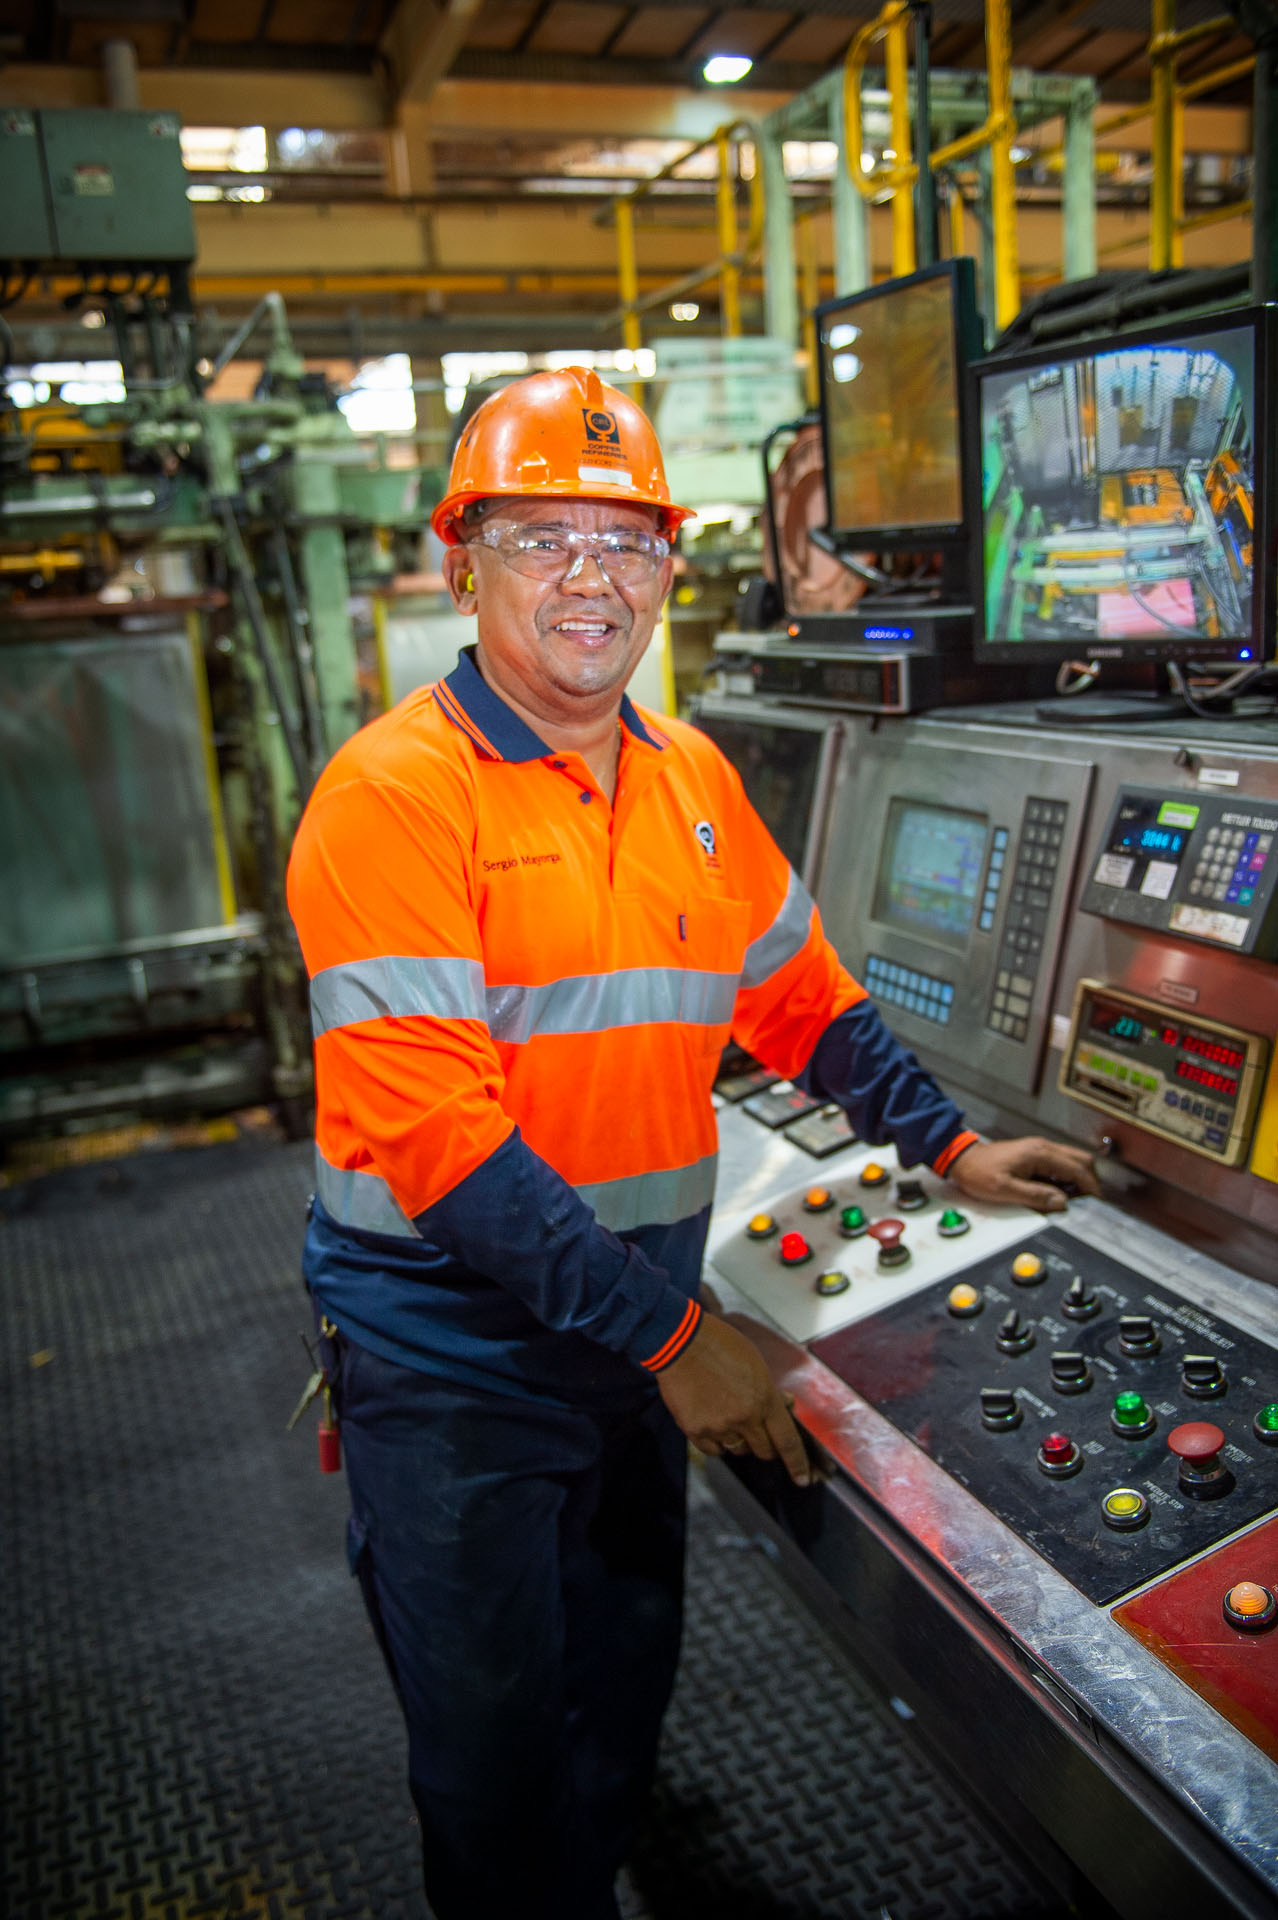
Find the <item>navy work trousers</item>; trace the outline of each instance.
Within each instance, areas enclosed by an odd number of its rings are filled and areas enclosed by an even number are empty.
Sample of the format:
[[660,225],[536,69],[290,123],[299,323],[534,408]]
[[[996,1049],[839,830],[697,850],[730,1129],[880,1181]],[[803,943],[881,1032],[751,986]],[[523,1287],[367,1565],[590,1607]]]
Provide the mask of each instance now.
[[617,1920],[613,1886],[651,1779],[660,1725],[677,1664],[682,1602],[686,1444],[655,1392],[636,1412],[599,1414],[475,1390],[389,1362],[339,1335],[323,1343],[340,1417],[352,1512],[348,1530],[352,1562],[408,1724],[410,1789],[421,1821],[426,1893],[440,1920]]

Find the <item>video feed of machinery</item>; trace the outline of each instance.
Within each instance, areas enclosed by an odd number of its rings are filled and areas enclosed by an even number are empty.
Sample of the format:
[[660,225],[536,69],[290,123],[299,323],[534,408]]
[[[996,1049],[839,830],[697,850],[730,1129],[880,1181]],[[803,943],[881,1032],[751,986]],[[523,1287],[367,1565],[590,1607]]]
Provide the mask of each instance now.
[[835,533],[956,529],[963,519],[960,402],[962,320],[955,304],[974,309],[968,261],[957,261],[844,301],[819,313],[822,401],[831,528]]
[[965,944],[976,911],[988,828],[986,817],[899,798],[892,802],[877,883],[874,918],[961,948]]
[[1137,654],[1187,647],[1246,658],[1252,646],[1255,500],[1256,330],[1248,320],[1151,342],[1118,343],[1040,358],[1007,371],[983,370],[980,378],[985,642],[1078,650],[1109,642]]

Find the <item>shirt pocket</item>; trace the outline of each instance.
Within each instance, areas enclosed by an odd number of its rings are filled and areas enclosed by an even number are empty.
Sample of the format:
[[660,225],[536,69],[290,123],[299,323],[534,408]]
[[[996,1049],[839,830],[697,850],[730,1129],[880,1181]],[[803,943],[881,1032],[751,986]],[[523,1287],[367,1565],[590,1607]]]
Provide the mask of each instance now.
[[749,935],[751,913],[750,902],[692,891],[684,896],[680,917],[680,956],[683,972],[680,1019],[704,1033],[706,1044],[721,1047],[725,1028],[730,1027]]

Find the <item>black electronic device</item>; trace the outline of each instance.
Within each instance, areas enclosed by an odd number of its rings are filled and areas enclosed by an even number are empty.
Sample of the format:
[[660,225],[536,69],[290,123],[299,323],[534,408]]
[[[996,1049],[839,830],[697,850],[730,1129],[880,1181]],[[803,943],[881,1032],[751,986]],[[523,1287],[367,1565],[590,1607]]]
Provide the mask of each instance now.
[[690,716],[694,724],[714,741],[740,775],[746,794],[795,870],[810,887],[814,882],[822,845],[827,796],[833,777],[844,726],[837,719],[785,713],[756,706],[734,706],[730,701],[696,702]]
[[980,445],[981,511],[973,535],[977,659],[1147,663],[1167,659],[1262,663],[1273,651],[1275,570],[1259,562],[1271,548],[1274,447],[1271,392],[1276,310],[1251,308],[984,360],[974,368],[973,432]]
[[1061,1090],[1076,1099],[1227,1166],[1241,1166],[1249,1151],[1269,1047],[1264,1035],[1198,1017],[1100,982],[1082,979],[1076,989],[1073,1017],[1058,1078]]
[[927,553],[952,548],[962,559],[965,543],[966,367],[984,348],[972,260],[959,257],[817,307],[822,426],[831,539],[846,551]]
[[[875,642],[873,646],[841,645],[824,646],[762,645],[749,649],[748,669],[756,692],[793,702],[868,712],[902,714],[938,707],[970,704],[991,698],[991,672],[973,663],[969,652],[906,650]],[[1033,698],[1049,689],[1051,670],[1032,664],[1004,668],[996,676],[999,699]],[[913,623],[916,635],[922,628],[922,616]]]
[[1278,958],[1278,806],[1239,794],[1122,787],[1079,901],[1082,910],[1111,920],[1272,960]]
[[973,610],[967,606],[945,606],[928,597],[912,600],[907,595],[898,599],[867,596],[846,612],[800,612],[786,620],[786,637],[807,647],[848,649],[875,655],[915,654],[920,655],[971,656]]
[[[1056,1227],[1032,1236],[1032,1253],[995,1252],[959,1272],[812,1344],[811,1351],[1091,1599],[1107,1604],[1278,1507],[1278,1450],[1259,1436],[1278,1397],[1278,1352]],[[1094,1297],[1100,1310],[1080,1319],[1067,1305]]]

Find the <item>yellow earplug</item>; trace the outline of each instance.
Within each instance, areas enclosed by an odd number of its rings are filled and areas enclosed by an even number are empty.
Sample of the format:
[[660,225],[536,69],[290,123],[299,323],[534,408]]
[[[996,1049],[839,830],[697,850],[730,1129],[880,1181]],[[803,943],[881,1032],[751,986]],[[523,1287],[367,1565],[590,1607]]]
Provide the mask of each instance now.
[[463,580],[461,589],[465,592],[473,591],[474,587],[474,576],[473,571],[468,571]]

